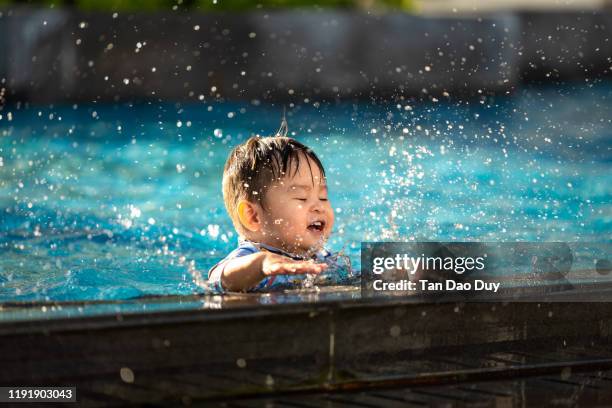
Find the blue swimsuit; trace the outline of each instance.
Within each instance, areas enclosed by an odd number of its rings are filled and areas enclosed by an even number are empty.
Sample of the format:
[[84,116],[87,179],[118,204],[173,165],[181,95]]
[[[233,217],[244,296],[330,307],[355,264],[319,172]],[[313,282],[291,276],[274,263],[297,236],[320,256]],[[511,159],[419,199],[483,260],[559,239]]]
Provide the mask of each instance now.
[[[221,281],[221,276],[228,261],[240,257],[259,252],[263,249],[281,255],[297,260],[304,259],[300,257],[290,254],[280,249],[263,244],[250,242],[252,241],[243,240],[239,242],[239,246],[231,252],[222,260],[213,266],[208,273],[208,281],[214,289],[220,292],[226,291],[222,286]],[[251,292],[274,289],[283,289],[299,287],[307,275],[274,275],[266,277],[258,284],[248,291]],[[323,250],[315,255],[314,259],[319,262],[324,262],[333,256],[328,250]]]

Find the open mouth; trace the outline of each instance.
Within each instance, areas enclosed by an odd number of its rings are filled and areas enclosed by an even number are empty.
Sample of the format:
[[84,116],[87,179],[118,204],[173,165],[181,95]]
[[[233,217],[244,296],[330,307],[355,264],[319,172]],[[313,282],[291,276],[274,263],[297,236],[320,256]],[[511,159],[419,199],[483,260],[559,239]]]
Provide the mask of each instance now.
[[325,221],[314,221],[308,225],[307,229],[311,231],[321,232],[324,230],[325,226]]

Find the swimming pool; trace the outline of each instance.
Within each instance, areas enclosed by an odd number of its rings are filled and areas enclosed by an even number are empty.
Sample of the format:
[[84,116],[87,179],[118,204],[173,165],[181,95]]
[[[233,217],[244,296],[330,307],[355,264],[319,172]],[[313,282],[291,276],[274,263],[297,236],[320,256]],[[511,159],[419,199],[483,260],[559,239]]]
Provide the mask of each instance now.
[[[194,280],[236,245],[236,236],[223,207],[220,185],[223,164],[231,147],[254,133],[271,134],[278,128],[282,107],[259,101],[236,103],[203,100],[196,103],[89,104],[44,106],[7,105],[0,113],[0,301],[40,301],[117,300],[149,295],[186,295],[205,291]],[[412,100],[344,102],[325,105],[310,101],[288,106],[289,131],[316,151],[326,167],[337,222],[329,248],[346,252],[358,270],[361,241],[393,240],[582,241],[610,242],[612,221],[612,117],[612,82],[527,88],[507,97],[483,96],[480,100],[458,101],[452,97],[420,104]]]

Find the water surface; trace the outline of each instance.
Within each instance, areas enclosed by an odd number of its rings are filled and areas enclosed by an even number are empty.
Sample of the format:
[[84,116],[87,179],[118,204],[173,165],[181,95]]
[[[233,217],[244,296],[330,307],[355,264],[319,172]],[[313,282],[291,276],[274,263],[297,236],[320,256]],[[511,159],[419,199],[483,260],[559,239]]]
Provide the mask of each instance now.
[[[282,107],[264,104],[204,102],[184,104],[152,103],[101,105],[5,106],[0,114],[0,302],[29,301],[117,300],[149,295],[189,295],[206,291],[194,280],[235,246],[237,238],[223,205],[220,185],[223,164],[231,148],[253,134],[271,134],[278,128]],[[306,103],[288,106],[289,133],[314,149],[326,167],[336,222],[329,248],[347,253],[358,271],[360,241],[396,240],[575,241],[611,242],[612,217],[612,121],[612,83],[526,89],[509,96],[465,101],[453,99],[419,103],[408,100],[328,104]]]

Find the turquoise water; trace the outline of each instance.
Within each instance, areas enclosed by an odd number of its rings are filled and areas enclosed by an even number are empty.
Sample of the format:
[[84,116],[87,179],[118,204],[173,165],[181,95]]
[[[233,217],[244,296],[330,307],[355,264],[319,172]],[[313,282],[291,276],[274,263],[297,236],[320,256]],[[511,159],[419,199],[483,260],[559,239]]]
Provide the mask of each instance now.
[[[205,292],[200,276],[236,245],[237,238],[223,207],[220,185],[223,165],[230,148],[254,133],[271,134],[278,128],[282,107],[263,103],[202,102],[185,104],[153,103],[101,105],[5,106],[0,112],[0,302],[17,301],[117,300],[149,295],[183,295]],[[347,253],[358,271],[360,241],[386,240],[586,241],[611,242],[612,219],[612,83],[524,89],[510,96],[459,101],[452,99],[423,103],[408,101],[317,104],[311,102],[288,106],[289,131],[317,152],[327,169],[332,203],[336,212],[336,224],[329,248]]]

